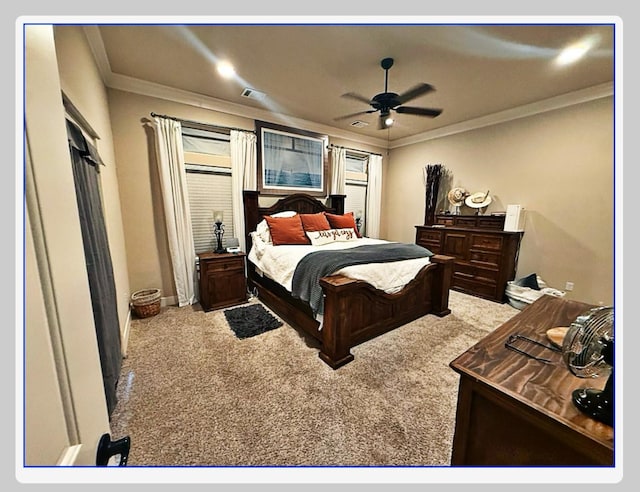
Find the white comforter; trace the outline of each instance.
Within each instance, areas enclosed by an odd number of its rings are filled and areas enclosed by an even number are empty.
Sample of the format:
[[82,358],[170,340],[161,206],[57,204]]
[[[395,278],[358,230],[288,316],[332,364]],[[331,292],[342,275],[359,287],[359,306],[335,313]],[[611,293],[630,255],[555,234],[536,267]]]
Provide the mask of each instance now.
[[[278,283],[291,292],[293,275],[297,264],[303,257],[311,252],[344,249],[365,245],[388,243],[389,241],[367,238],[363,238],[352,241],[331,243],[322,246],[302,245],[284,245],[274,246],[264,242],[257,234],[251,233],[253,245],[247,258],[259,269],[257,270]],[[348,277],[368,282],[376,288],[389,293],[394,293],[400,290],[415,277],[422,268],[430,262],[428,257],[408,260],[351,266],[343,268],[333,273],[344,275]]]

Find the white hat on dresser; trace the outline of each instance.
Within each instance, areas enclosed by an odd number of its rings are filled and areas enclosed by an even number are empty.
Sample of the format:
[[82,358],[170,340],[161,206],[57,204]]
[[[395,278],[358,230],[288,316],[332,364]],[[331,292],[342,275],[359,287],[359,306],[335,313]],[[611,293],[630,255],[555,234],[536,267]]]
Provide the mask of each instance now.
[[489,191],[485,192],[477,192],[470,195],[465,198],[465,203],[468,207],[475,208],[483,208],[487,206],[492,202],[492,198],[489,194]]

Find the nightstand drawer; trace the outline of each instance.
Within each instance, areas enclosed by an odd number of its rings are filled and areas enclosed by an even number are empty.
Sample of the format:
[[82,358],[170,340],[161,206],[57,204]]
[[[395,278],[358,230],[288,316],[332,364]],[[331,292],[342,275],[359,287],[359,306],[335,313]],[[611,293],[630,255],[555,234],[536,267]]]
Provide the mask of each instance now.
[[220,272],[234,270],[244,270],[244,257],[241,256],[236,258],[222,258],[215,261],[209,261],[205,260],[204,263],[207,271],[212,272]]

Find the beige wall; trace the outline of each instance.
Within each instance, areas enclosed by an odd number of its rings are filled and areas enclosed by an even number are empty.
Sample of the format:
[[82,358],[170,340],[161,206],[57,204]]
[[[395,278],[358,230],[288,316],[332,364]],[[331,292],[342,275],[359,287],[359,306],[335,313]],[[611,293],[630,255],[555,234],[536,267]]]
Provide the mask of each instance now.
[[[422,180],[422,171],[425,165],[440,163],[452,174],[452,186],[461,186],[472,192],[489,190],[494,200],[485,212],[504,211],[508,204],[522,204],[526,210],[525,232],[520,252],[517,277],[536,272],[551,287],[564,290],[566,281],[574,282],[575,286],[565,297],[591,303],[613,303],[613,201],[613,98],[605,98],[594,101],[463,133],[453,135],[392,150],[388,160],[383,205],[383,234],[387,239],[410,242],[415,240],[415,225],[424,224],[425,200],[425,187]],[[463,213],[473,213],[470,209],[463,207]]]
[[117,176],[117,163],[114,153],[112,129],[106,90],[81,26],[55,26],[54,33],[61,88],[99,136],[96,144],[102,160],[106,165],[101,168],[100,179],[103,196],[104,213],[114,274],[118,303],[118,311],[121,333],[125,332],[128,325],[129,315],[130,288],[119,188]]

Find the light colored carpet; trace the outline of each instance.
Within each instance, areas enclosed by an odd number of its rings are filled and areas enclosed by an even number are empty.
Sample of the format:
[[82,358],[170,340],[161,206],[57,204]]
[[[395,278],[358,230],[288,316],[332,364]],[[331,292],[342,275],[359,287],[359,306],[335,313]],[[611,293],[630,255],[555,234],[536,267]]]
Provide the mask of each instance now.
[[248,339],[237,339],[226,323],[223,310],[204,313],[199,306],[163,308],[156,317],[132,320],[128,356],[124,361],[118,389],[119,402],[111,418],[112,438],[131,436],[129,466],[316,465],[348,466],[449,465],[455,422],[458,376],[448,365],[453,359],[519,311],[506,304],[499,304],[452,291],[450,298],[451,315],[441,318],[429,315],[352,349],[356,360],[335,371],[319,360],[316,347],[288,325]]

